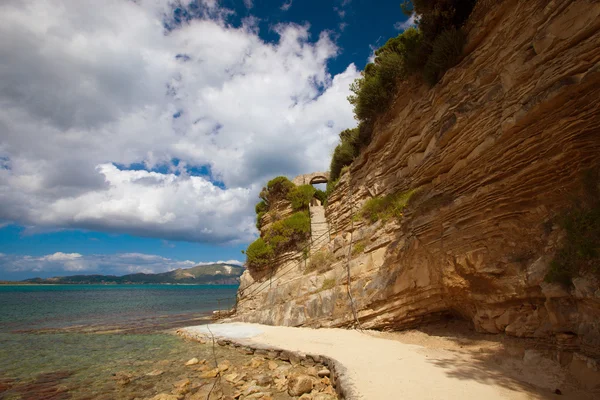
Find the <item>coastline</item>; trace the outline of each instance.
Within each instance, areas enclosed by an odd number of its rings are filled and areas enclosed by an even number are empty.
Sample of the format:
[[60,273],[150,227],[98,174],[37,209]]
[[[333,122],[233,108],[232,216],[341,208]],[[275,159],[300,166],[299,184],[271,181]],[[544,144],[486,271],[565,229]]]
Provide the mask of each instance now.
[[[434,399],[450,398],[529,399],[551,398],[560,393],[566,399],[590,400],[599,398],[600,394],[583,386],[547,352],[534,347],[527,340],[493,338],[465,329],[466,325],[429,327],[428,329],[389,333],[374,331],[356,331],[333,328],[316,329],[274,326],[240,323],[210,324],[210,331],[204,326],[183,328],[178,332],[181,336],[206,342],[213,334],[220,346],[286,359],[292,356],[300,360],[323,361],[333,373],[332,378],[338,393],[346,399],[397,398],[400,392],[405,398]],[[389,379],[389,371],[394,371],[395,379]]]

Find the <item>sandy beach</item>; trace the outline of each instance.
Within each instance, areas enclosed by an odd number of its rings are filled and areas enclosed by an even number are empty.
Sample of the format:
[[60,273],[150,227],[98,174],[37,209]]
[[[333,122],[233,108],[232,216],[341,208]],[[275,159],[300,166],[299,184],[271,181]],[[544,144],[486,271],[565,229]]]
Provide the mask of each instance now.
[[258,349],[270,349],[291,351],[301,356],[305,354],[324,356],[336,362],[336,383],[343,386],[342,391],[347,399],[446,399],[450,398],[487,399],[543,399],[556,398],[559,392],[561,398],[584,399],[593,399],[595,395],[581,391],[569,381],[559,367],[543,357],[541,353],[512,346],[512,351],[523,353],[526,357],[517,357],[508,353],[509,347],[494,340],[467,338],[462,342],[417,331],[408,331],[400,333],[387,333],[338,329],[320,329],[298,328],[241,323],[226,323],[184,328],[180,331],[186,336],[194,338],[209,338],[212,332],[222,345],[224,340],[233,344]]

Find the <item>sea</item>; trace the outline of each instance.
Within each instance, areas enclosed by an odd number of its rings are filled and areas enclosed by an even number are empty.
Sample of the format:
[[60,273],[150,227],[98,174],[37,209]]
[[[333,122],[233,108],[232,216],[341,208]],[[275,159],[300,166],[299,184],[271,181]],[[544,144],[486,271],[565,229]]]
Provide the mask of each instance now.
[[177,328],[208,323],[214,310],[231,308],[235,302],[237,286],[229,285],[0,285],[0,399],[143,399],[170,390],[174,381],[187,376],[185,361],[194,358],[205,359],[211,356],[209,346],[202,346],[195,342],[184,340],[173,333]]

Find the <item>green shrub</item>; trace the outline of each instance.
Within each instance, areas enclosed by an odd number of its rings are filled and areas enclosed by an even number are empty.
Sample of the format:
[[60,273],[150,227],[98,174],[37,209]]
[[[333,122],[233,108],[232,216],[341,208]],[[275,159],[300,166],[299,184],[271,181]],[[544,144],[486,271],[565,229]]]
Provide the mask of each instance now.
[[333,278],[329,278],[331,279],[325,279],[321,287],[320,291],[328,290],[334,288],[336,284],[336,280]]
[[302,211],[293,214],[287,218],[278,221],[273,224],[265,236],[265,241],[274,249],[276,253],[290,249],[295,245],[299,245],[308,239],[310,235],[310,217],[308,212]]
[[268,210],[268,206],[266,202],[263,200],[261,201],[255,205],[255,211],[257,215],[256,218],[256,226],[260,231],[261,221],[262,217],[265,215]]
[[424,41],[428,44],[432,44],[435,39],[445,30],[451,28],[459,28],[466,21],[477,1],[478,0],[411,0],[412,7],[406,7],[406,1],[403,9],[409,15],[415,14],[418,15],[418,26],[424,37]]
[[258,268],[258,269],[266,267],[272,260],[274,256],[274,251],[272,247],[261,238],[259,238],[249,245],[245,253],[247,257],[246,263],[249,268]]
[[407,205],[416,190],[411,190],[403,193],[396,193],[381,197],[377,197],[367,200],[360,211],[360,215],[373,223],[379,220],[386,222],[390,219],[393,218],[400,220]]
[[363,252],[366,246],[365,242],[361,240],[361,241],[356,242],[353,246],[352,251],[352,255],[354,256],[359,254]]
[[315,194],[317,190],[311,185],[302,185],[293,187],[288,193],[287,198],[291,203],[294,211],[305,210],[309,208],[310,202]]
[[327,183],[326,190],[326,193],[328,199],[329,197],[337,185],[338,181],[339,183],[339,177],[338,179],[333,180],[329,180]]
[[421,74],[426,81],[433,85],[442,77],[446,70],[455,65],[460,59],[465,41],[461,28],[474,7],[476,0],[415,0],[401,5],[407,15],[418,14],[418,29],[409,28],[396,37],[389,39],[382,47],[375,51],[375,61],[367,65],[361,76],[353,82],[350,88],[352,93],[347,99],[353,105],[356,119],[360,121],[357,140],[350,146],[353,151],[343,145],[343,139],[333,155],[331,169],[333,180],[339,176],[339,170],[342,166],[347,165],[358,155],[360,149],[370,142],[375,121],[379,115],[388,110],[397,92],[397,84],[412,75]]
[[432,85],[435,85],[447,70],[457,64],[460,59],[466,39],[464,34],[460,29],[452,28],[442,32],[435,40],[433,44],[432,52],[428,59],[423,72],[426,81]]
[[335,262],[335,258],[331,252],[327,251],[320,251],[311,255],[307,266],[305,270],[305,274],[315,271],[318,271],[319,273],[323,273],[331,269],[332,264]]
[[260,230],[261,225],[261,221],[262,217],[267,213],[265,212],[259,212],[256,217],[256,228]]
[[268,211],[268,207],[267,203],[263,200],[260,201],[260,202],[255,205],[255,210],[256,214],[263,213]]
[[281,199],[286,198],[289,191],[295,187],[295,186],[287,177],[283,176],[278,176],[268,182],[267,187],[267,197],[270,202],[276,199]]
[[350,88],[353,94],[347,98],[354,107],[355,116],[360,121],[367,121],[374,120],[378,115],[386,110],[394,96],[399,80],[404,79],[420,67],[420,61],[416,54],[421,45],[422,37],[420,30],[409,28],[396,37],[388,40],[385,45],[376,51],[374,63],[367,65],[361,77],[354,81]]
[[340,142],[334,151],[330,165],[330,178],[328,183],[332,181],[337,181],[341,173],[342,168],[350,165],[359,152],[359,131],[358,127],[353,129],[349,129],[344,131],[339,134]]
[[327,194],[325,191],[318,189],[317,189],[314,196],[315,197],[319,200],[320,200],[321,204],[325,205],[327,200]]

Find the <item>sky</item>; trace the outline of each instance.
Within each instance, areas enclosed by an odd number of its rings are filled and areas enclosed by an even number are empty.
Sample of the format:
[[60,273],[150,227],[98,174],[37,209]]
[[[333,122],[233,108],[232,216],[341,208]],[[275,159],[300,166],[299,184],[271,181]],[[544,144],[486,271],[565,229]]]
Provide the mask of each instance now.
[[254,206],[261,188],[271,178],[326,170],[340,131],[357,125],[347,99],[350,85],[373,55],[372,51],[413,23],[401,11],[397,1],[335,0],[72,0],[3,0],[0,4],[0,281],[77,274],[125,274],[135,272],[159,272],[212,262],[244,263],[242,251],[256,236]]

